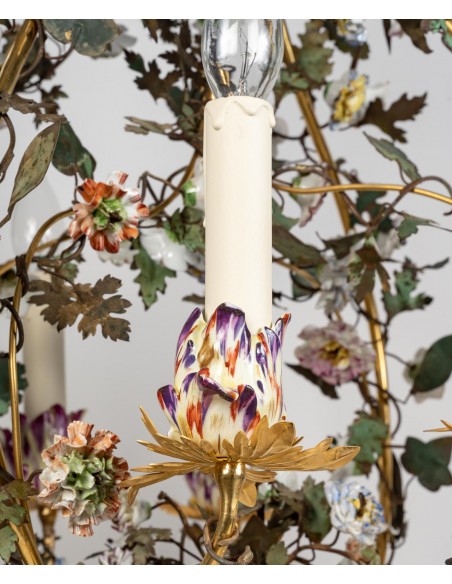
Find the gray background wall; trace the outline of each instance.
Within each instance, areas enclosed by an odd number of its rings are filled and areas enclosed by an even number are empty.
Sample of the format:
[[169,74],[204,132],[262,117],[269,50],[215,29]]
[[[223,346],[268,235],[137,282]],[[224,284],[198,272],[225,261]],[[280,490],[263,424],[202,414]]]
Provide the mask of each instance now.
[[[172,381],[175,345],[180,328],[194,306],[180,300],[187,293],[202,293],[201,286],[185,274],[169,281],[167,291],[150,311],[144,312],[132,271],[100,262],[87,246],[85,264],[81,266],[80,281],[93,281],[108,273],[123,279],[123,295],[134,303],[127,315],[132,327],[131,342],[114,343],[97,336],[84,341],[73,327],[65,332],[68,409],[87,407],[87,418],[99,428],[109,428],[121,437],[120,452],[134,466],[152,461],[150,454],[134,440],[147,437],[137,407],[142,404],[163,432],[167,426],[156,400],[156,389]],[[134,73],[128,69],[123,58],[93,61],[73,54],[52,83],[61,84],[70,97],[62,102],[62,108],[84,143],[97,158],[96,178],[103,181],[112,170],[120,169],[129,173],[132,184],[145,169],[165,177],[189,160],[189,147],[155,135],[144,137],[124,132],[125,115],[170,122],[171,115],[162,104],[155,104],[148,94],[137,89],[133,83]],[[436,174],[452,181],[450,156],[452,143],[450,128],[452,90],[450,78],[452,55],[442,45],[438,36],[428,38],[434,54],[425,55],[413,47],[408,38],[393,39],[393,53],[389,56],[381,21],[367,21],[372,52],[370,60],[361,62],[360,70],[369,75],[371,85],[387,81],[386,99],[389,104],[405,91],[410,96],[422,94],[428,87],[428,105],[415,123],[405,123],[409,142],[403,148],[423,174]],[[408,530],[406,542],[396,554],[395,564],[439,564],[452,555],[452,489],[443,488],[433,495],[414,481],[410,486],[407,507]],[[353,385],[340,388],[341,400],[329,400],[320,391],[286,368],[284,375],[285,400],[289,414],[308,447],[329,435],[345,432],[355,410],[361,408],[361,399]],[[436,297],[426,312],[401,314],[394,323],[388,349],[410,360],[416,351],[450,332],[450,294],[451,270],[450,266],[438,272],[431,271],[424,274],[420,288]],[[327,138],[334,156],[347,158],[349,168],[357,168],[362,181],[399,182],[397,167],[376,154],[360,131],[327,132]],[[421,405],[411,400],[404,410],[404,420],[397,442],[402,444],[407,434],[428,440],[421,430],[438,425],[439,418],[452,419],[450,386],[441,401],[430,399]],[[421,266],[449,256],[451,238],[447,232],[425,228],[396,257],[413,256]],[[59,520],[58,554],[73,563],[102,548],[103,541],[113,534],[107,525],[100,525],[92,539],[78,539],[68,534],[64,521]],[[293,362],[298,333],[306,324],[324,324],[324,317],[315,307],[315,301],[298,305],[284,300],[284,308],[294,313],[286,339],[285,362]],[[14,175],[22,153],[35,133],[31,118],[12,113],[17,132],[16,156],[8,178],[1,186],[0,215],[5,213]],[[302,236],[307,241],[318,242],[317,234],[333,237],[342,231],[331,196],[312,223],[305,228]],[[446,223],[444,205],[414,196],[407,198],[402,207],[411,213]],[[51,168],[46,179],[57,196],[60,208],[66,208],[71,200],[73,181]],[[139,21],[122,21],[137,41],[134,48],[150,61],[156,53],[156,47]],[[182,503],[188,498],[188,490],[183,480],[173,479],[166,484],[147,489],[141,494],[153,501],[162,488]],[[409,389],[402,375],[402,365],[389,359],[390,387],[396,396],[404,398]],[[280,112],[294,136],[303,126],[294,98],[288,98]],[[10,223],[1,233],[0,263],[13,256]],[[289,275],[281,268],[274,268],[274,290],[289,291]],[[179,525],[173,517],[156,511],[154,518],[155,525]],[[348,59],[341,57],[337,60],[332,78],[339,78],[348,65]],[[293,160],[299,156],[297,148],[292,144],[280,150],[279,155]],[[47,208],[46,192],[29,196],[36,206]],[[318,113],[322,123],[328,119],[328,109],[319,95]],[[304,29],[303,21],[288,22],[293,36]],[[2,318],[1,350],[5,349],[6,323]],[[336,564],[336,558],[324,556],[320,561]],[[378,130],[368,127],[370,135],[379,136]],[[368,484],[375,485],[376,477],[372,475]],[[275,319],[283,310],[274,309]]]

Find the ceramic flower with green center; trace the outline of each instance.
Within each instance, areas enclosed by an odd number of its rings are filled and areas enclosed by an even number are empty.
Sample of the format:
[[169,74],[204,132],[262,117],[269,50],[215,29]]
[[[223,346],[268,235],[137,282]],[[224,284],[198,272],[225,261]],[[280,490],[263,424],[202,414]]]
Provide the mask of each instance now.
[[135,189],[123,188],[128,175],[122,172],[117,171],[110,176],[107,183],[97,182],[88,178],[77,190],[83,198],[84,203],[76,203],[73,208],[75,213],[75,217],[69,227],[69,234],[74,240],[85,234],[90,241],[91,246],[98,251],[106,251],[110,253],[118,253],[122,241],[134,239],[138,236],[138,220],[149,216],[149,210],[141,201],[141,194]]
[[373,352],[359,337],[351,326],[342,322],[331,322],[324,328],[307,327],[298,335],[307,342],[296,349],[295,354],[303,367],[310,370],[330,384],[337,385],[350,381],[359,375],[367,372],[374,366],[375,356]]
[[39,499],[53,509],[63,509],[63,516],[69,517],[69,527],[75,535],[88,536],[93,534],[92,526],[115,517],[120,508],[119,483],[129,477],[128,464],[123,458],[113,457],[113,451],[120,439],[110,431],[100,430],[92,437],[93,425],[79,421],[74,421],[67,427],[68,437],[55,435],[54,444],[42,452],[42,457],[46,467],[41,474],[40,479],[45,488],[39,495]]

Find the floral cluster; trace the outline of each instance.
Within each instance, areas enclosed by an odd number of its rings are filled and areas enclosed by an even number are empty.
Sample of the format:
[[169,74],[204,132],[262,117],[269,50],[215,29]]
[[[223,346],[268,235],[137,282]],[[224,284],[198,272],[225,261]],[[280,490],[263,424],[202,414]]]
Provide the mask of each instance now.
[[55,435],[53,446],[42,451],[42,458],[46,466],[39,478],[45,487],[39,495],[41,502],[50,505],[52,509],[62,509],[63,516],[69,517],[69,526],[74,535],[89,536],[93,534],[92,526],[116,516],[120,508],[119,483],[129,477],[128,464],[123,458],[113,457],[113,451],[120,439],[110,431],[100,430],[92,437],[93,425],[79,421],[74,421],[67,427],[67,436]]
[[332,385],[338,385],[350,381],[359,375],[367,372],[374,366],[375,356],[373,352],[359,337],[352,326],[340,321],[331,321],[326,327],[320,328],[312,326],[307,327],[298,335],[306,342],[296,349],[295,353],[301,365]]
[[69,235],[75,240],[85,234],[94,250],[112,253],[118,253],[122,241],[135,239],[140,234],[137,227],[139,220],[149,216],[148,207],[142,203],[141,194],[135,189],[123,188],[128,175],[122,172],[117,171],[110,176],[107,183],[99,182],[87,178],[77,190],[83,198],[84,203],[76,203],[73,208],[75,217],[69,227]]

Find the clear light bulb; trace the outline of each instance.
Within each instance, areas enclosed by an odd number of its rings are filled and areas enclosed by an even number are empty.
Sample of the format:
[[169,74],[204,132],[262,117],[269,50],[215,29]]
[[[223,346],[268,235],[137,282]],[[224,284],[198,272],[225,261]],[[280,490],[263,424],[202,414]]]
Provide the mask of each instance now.
[[283,44],[282,21],[269,19],[251,20],[214,19],[204,21],[202,48],[202,59],[208,83],[215,97],[246,96],[264,98],[270,93],[278,77],[283,55]]

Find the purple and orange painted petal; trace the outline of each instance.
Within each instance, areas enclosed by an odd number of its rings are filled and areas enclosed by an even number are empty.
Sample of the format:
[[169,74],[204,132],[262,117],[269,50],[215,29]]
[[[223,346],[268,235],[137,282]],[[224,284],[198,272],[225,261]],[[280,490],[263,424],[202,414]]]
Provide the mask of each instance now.
[[160,388],[157,393],[158,400],[163,411],[165,411],[171,418],[176,426],[180,430],[177,420],[177,415],[178,399],[177,394],[175,389],[172,385],[168,385]]
[[202,312],[200,308],[195,308],[185,323],[182,329],[178,339],[176,352],[176,356],[177,356],[182,345],[185,341],[187,337],[191,334],[198,323],[199,320],[202,319]]
[[228,351],[235,348],[236,341],[239,341],[239,354],[241,358],[245,358],[249,356],[250,348],[250,333],[246,325],[245,316],[244,312],[236,306],[227,303],[223,303],[215,310],[216,334],[216,340],[219,344],[219,350],[222,357],[226,360]]
[[203,369],[198,372],[197,377],[198,387],[200,391],[204,392],[208,391],[212,392],[227,401],[233,401],[238,398],[238,394],[237,390],[229,388],[224,388],[217,382],[209,376],[209,369]]

